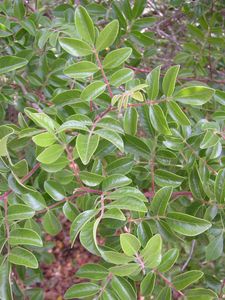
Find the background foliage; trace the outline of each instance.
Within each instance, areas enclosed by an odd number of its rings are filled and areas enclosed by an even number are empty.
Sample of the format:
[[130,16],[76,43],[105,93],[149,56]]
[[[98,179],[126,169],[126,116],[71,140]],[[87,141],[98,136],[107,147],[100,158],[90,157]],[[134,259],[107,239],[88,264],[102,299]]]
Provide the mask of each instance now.
[[0,3],[0,118],[1,122],[0,139],[0,299],[45,299],[43,290],[37,287],[42,279],[40,264],[49,260],[47,250],[53,246],[45,240],[46,233],[55,237],[63,228],[60,219],[63,214],[70,222],[70,239],[72,248],[78,237],[83,247],[99,258],[98,264],[83,265],[74,276],[81,278],[81,283],[74,284],[65,293],[64,299],[159,299],[223,299],[225,280],[223,243],[224,237],[225,176],[224,141],[225,137],[224,46],[224,21],[225,9],[223,1],[203,1],[189,2],[180,0],[162,1],[68,1],[64,3],[57,1],[11,1],[5,0]]

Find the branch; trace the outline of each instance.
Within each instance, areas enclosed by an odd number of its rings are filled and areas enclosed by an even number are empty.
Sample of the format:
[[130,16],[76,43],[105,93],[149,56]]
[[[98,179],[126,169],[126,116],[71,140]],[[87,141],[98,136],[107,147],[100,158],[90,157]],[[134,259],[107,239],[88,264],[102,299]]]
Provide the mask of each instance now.
[[174,290],[178,295],[183,297],[185,295],[180,291],[176,289],[176,288],[171,281],[168,280],[163,274],[156,270],[154,272],[162,278],[162,279],[166,284],[168,286]]

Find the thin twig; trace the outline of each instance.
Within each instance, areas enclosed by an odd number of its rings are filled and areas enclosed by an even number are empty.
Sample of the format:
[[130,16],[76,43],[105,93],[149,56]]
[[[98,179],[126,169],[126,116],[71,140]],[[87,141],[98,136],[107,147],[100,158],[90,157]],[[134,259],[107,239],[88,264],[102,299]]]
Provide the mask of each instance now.
[[164,275],[156,270],[154,272],[162,278],[162,279],[166,284],[168,286],[174,290],[178,295],[183,297],[185,295],[180,291],[176,289],[176,288],[171,281],[167,279]]
[[196,240],[193,240],[192,243],[190,253],[187,260],[184,264],[181,269],[181,271],[184,271],[187,266],[189,263],[192,257],[194,250],[196,242]]

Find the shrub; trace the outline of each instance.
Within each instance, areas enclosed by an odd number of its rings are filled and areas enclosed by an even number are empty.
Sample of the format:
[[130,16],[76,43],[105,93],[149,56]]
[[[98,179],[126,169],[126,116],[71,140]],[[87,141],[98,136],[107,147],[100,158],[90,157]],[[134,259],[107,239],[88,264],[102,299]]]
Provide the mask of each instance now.
[[[76,8],[75,13],[71,3],[54,6],[51,11],[17,0],[2,2],[0,8],[0,35],[2,39],[2,54],[0,58],[1,90],[0,171],[1,181],[0,295],[0,299],[43,299],[43,292],[33,284],[41,278],[40,262],[45,261],[48,244],[44,239],[46,233],[55,237],[62,229],[59,216],[63,215],[71,222],[70,231],[71,248],[79,237],[82,246],[92,254],[99,257],[99,263],[83,265],[76,274],[83,282],[72,285],[65,293],[65,299],[150,299],[151,295],[158,299],[222,299],[224,285],[223,248],[225,191],[224,128],[225,113],[224,109],[225,93],[219,89],[220,79],[213,80],[212,50],[216,57],[214,62],[217,72],[224,61],[218,48],[224,41],[222,34],[222,17],[218,12],[221,6],[208,8],[200,4],[201,13],[187,4],[179,2],[180,10],[171,5],[172,16],[162,21],[150,12],[145,1],[125,1],[99,4],[92,1]],[[161,23],[175,21],[186,15],[193,18],[193,23],[187,25],[188,33],[182,49],[173,34],[169,35],[171,49],[177,53],[173,64],[166,69],[157,62],[149,69],[149,57],[157,57],[154,49],[159,49],[159,57],[168,50],[162,50],[166,33],[160,29]],[[19,112],[16,122],[10,122],[10,114],[5,119],[5,112],[10,113],[14,106]],[[154,30],[163,36],[154,47]],[[188,41],[188,34],[199,41],[200,45]],[[211,76],[207,77],[206,66],[208,62]],[[152,26],[152,33],[145,30]]]

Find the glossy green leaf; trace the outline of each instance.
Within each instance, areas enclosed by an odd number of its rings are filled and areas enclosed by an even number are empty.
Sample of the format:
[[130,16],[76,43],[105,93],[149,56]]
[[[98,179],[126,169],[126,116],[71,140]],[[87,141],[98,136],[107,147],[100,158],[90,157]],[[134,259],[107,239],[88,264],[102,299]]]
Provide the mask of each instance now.
[[126,255],[131,256],[136,254],[139,250],[141,246],[140,242],[134,235],[127,233],[125,233],[120,235],[120,243],[123,251]]
[[103,251],[105,252],[101,252],[101,255],[105,261],[115,264],[124,264],[128,263],[133,260],[133,257],[130,257],[122,253],[121,253],[114,251]]
[[133,70],[132,70],[128,68],[124,68],[120,70],[119,70],[112,74],[111,78],[110,79],[110,84],[114,86],[118,87],[133,79],[134,74]]
[[176,289],[181,290],[185,288],[193,283],[197,281],[204,275],[203,272],[196,270],[192,270],[178,275],[173,279],[173,283],[176,288]]
[[44,216],[43,216],[42,220],[42,224],[45,231],[49,234],[53,236],[58,234],[62,229],[62,228],[61,224],[58,219],[53,212],[49,210],[49,212],[48,210]]
[[104,177],[95,173],[93,173],[85,171],[81,171],[79,175],[80,177],[80,178],[85,185],[90,186],[94,186],[98,185],[103,181]]
[[91,62],[87,61],[82,61],[71,65],[65,69],[64,70],[64,74],[72,78],[76,79],[80,79],[92,76],[92,75],[98,71],[98,69],[97,65]]
[[141,255],[143,258],[145,267],[151,268],[155,268],[156,267],[160,264],[161,260],[162,243],[162,239],[160,235],[158,233],[151,238],[150,239],[143,250],[141,251]]
[[156,277],[155,273],[148,273],[141,282],[140,291],[141,289],[141,295],[143,296],[147,296],[151,295],[155,285],[155,281]]
[[37,135],[32,138],[33,142],[37,145],[41,147],[46,147],[50,146],[55,143],[56,139],[55,135],[51,133],[47,132],[43,133]]
[[111,283],[113,289],[119,297],[122,300],[127,300],[127,299],[131,300],[135,300],[136,298],[136,294],[132,286],[126,279],[119,277],[113,276]]
[[0,75],[6,73],[10,72],[23,67],[28,64],[28,61],[26,59],[14,56],[2,56],[4,57],[0,57]]
[[155,215],[161,215],[161,216],[165,214],[167,206],[173,191],[172,187],[164,187],[157,191],[151,202],[151,207]]
[[18,245],[29,245],[38,247],[42,247],[43,245],[43,243],[40,236],[34,231],[30,229],[20,228],[16,229],[15,229],[10,232],[9,243],[9,244],[13,246]]
[[45,190],[54,200],[59,201],[65,198],[65,192],[64,188],[55,181],[51,180],[49,180],[44,182],[44,188]]
[[115,40],[117,36],[119,28],[119,24],[118,20],[113,20],[113,21],[106,25],[105,27],[100,33],[96,41],[96,49],[99,51],[103,50],[111,46]]
[[78,57],[86,56],[91,54],[93,53],[92,49],[87,43],[83,41],[78,39],[68,38],[60,38],[59,41],[60,44],[63,49],[67,52],[73,56]]
[[163,112],[163,111],[159,105],[154,105],[149,108],[149,117],[152,125],[156,131],[158,131],[163,134],[167,135],[171,135],[171,132],[168,126],[167,121]]
[[170,97],[173,94],[176,82],[176,80],[179,70],[180,66],[178,64],[177,66],[173,66],[168,69],[163,79],[162,86],[163,91],[166,97]]
[[180,102],[180,103],[189,105],[194,106],[199,106],[204,104],[209,101],[212,97],[214,93],[214,89],[208,87],[202,86],[189,86],[191,87],[186,87],[178,91],[174,96],[174,100]]
[[186,291],[186,296],[187,300],[197,300],[195,299],[202,300],[211,300],[218,299],[217,294],[213,291],[209,289],[200,288],[196,288],[191,290]]
[[167,102],[167,106],[169,114],[173,120],[177,122],[179,124],[185,126],[189,126],[191,124],[189,120],[185,114],[177,103],[171,100]]
[[214,186],[214,191],[216,198],[216,199],[218,202],[219,203],[223,203],[225,200],[225,169],[221,169],[216,177],[215,183]]
[[66,292],[64,296],[65,299],[72,299],[76,298],[79,299],[85,298],[91,296],[95,296],[93,295],[97,294],[101,287],[96,284],[92,283],[88,282],[90,283],[82,283],[76,284],[70,287]]
[[105,192],[106,191],[121,187],[128,185],[132,182],[129,178],[123,175],[119,174],[113,174],[104,179],[102,183],[102,188]]
[[144,203],[145,202],[140,201],[133,197],[124,197],[120,199],[114,201],[109,204],[106,205],[107,208],[118,208],[123,210],[127,210],[141,212],[147,212],[147,209]]
[[80,277],[81,278],[86,278],[96,280],[102,280],[107,277],[109,272],[108,271],[104,266],[97,264],[89,263],[91,264],[86,264],[80,267],[78,271],[76,272],[76,276]]
[[81,95],[81,99],[88,101],[92,100],[96,98],[104,92],[106,87],[105,83],[101,81],[95,81],[90,84],[82,91]]
[[8,219],[9,221],[18,220],[22,220],[32,218],[34,216],[35,212],[33,209],[26,205],[18,204],[13,204],[15,205],[10,205],[8,209]]
[[38,262],[35,256],[29,251],[23,248],[19,247],[14,247],[16,248],[11,249],[8,259],[12,264],[24,266],[29,268],[36,269],[38,268]]
[[207,149],[207,148],[215,146],[219,141],[220,139],[219,137],[214,131],[208,130],[205,134],[203,139],[200,145],[200,148],[203,149]]
[[97,135],[85,135],[79,134],[76,140],[76,148],[80,158],[83,164],[86,165],[89,163],[94,153],[98,146],[99,140],[99,136]]
[[130,108],[128,108],[125,113],[123,123],[124,130],[127,134],[134,135],[136,134],[137,130],[138,114],[136,109],[132,107]]
[[93,43],[95,39],[95,30],[93,22],[89,15],[87,11],[84,7],[80,6],[76,9],[75,14],[75,24],[76,28],[82,39],[83,39],[89,43]]
[[218,259],[223,253],[223,235],[222,233],[217,236],[213,238],[207,246],[205,252],[206,250],[206,259],[209,261]]
[[120,265],[122,266],[116,266],[109,268],[109,271],[114,275],[122,277],[131,275],[131,274],[136,272],[141,268],[137,265],[139,264],[133,263],[129,263],[131,264]]
[[124,144],[122,139],[119,134],[111,130],[107,129],[100,129],[95,131],[95,134],[99,135],[100,137],[107,140],[117,147],[121,152],[124,152]]
[[171,187],[175,187],[173,188],[180,186],[183,181],[185,178],[176,174],[170,172],[165,170],[159,169],[155,171],[155,181],[160,187],[164,187],[166,186]]
[[107,69],[111,68],[109,69],[115,68],[119,66],[129,58],[132,52],[132,49],[128,47],[126,47],[124,48],[118,49],[110,52],[107,54],[103,61],[103,68]]
[[179,250],[177,248],[173,248],[169,250],[163,255],[162,260],[160,264],[157,269],[158,269],[159,272],[164,272],[162,273],[169,271],[176,262],[178,258],[179,254]]
[[211,227],[211,223],[209,221],[202,219],[189,215],[182,213],[174,212],[168,213],[167,220],[167,221],[170,227],[176,232],[186,236],[195,236],[200,234],[204,232],[210,228]]
[[146,89],[148,97],[151,100],[155,100],[157,98],[159,91],[159,84],[160,74],[161,66],[158,66],[149,73],[146,78],[146,82],[148,85],[148,87]]
[[6,260],[5,262],[1,262],[0,269],[0,299],[10,300],[14,299],[12,297],[12,293],[10,281],[10,274],[11,270],[10,263]]

